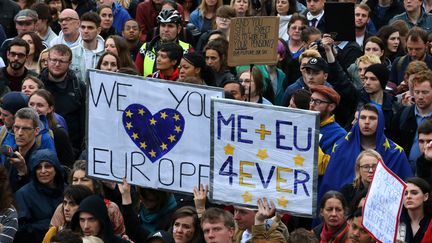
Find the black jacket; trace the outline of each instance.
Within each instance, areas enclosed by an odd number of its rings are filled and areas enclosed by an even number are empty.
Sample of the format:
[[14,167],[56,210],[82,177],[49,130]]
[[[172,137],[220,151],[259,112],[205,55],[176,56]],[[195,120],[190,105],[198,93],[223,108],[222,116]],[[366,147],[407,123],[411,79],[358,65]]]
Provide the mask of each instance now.
[[52,82],[48,77],[48,69],[44,69],[39,77],[45,83],[45,89],[51,92],[55,99],[55,109],[57,113],[64,117],[67,123],[69,132],[70,140],[76,156],[80,153],[85,131],[85,110],[86,88],[85,84],[77,79],[73,71],[69,70],[63,82]]
[[417,123],[414,111],[416,105],[413,105],[408,107],[404,107],[399,111],[396,114],[392,119],[391,134],[390,138],[397,144],[401,146],[404,150],[409,159],[409,154],[416,134],[417,128]]
[[393,0],[393,1],[389,8],[385,14],[386,15],[382,16],[378,15],[378,11],[376,9],[378,5],[378,0],[369,0],[365,3],[370,7],[371,11],[370,14],[370,18],[374,24],[376,29],[379,30],[382,26],[387,25],[390,19],[394,17],[394,16],[403,12],[404,12],[404,9],[401,3],[402,1]]
[[80,205],[78,209],[74,215],[71,221],[71,229],[74,231],[81,231],[80,225],[80,221],[79,217],[81,212],[86,212],[93,215],[99,222],[101,226],[101,230],[98,234],[97,237],[101,238],[105,243],[118,243],[129,242],[116,236],[114,233],[113,227],[109,218],[107,208],[104,201],[99,195],[93,195],[88,197],[81,201]]

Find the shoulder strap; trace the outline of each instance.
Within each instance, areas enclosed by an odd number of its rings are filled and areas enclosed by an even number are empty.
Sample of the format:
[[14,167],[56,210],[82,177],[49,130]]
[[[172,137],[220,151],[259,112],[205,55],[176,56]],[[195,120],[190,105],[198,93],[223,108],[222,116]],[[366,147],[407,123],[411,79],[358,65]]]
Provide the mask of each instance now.
[[7,128],[3,125],[0,130],[0,144],[3,144],[3,142],[7,134]]
[[400,57],[397,63],[396,69],[397,71],[398,74],[404,61],[406,57],[406,55],[405,55],[401,57]]

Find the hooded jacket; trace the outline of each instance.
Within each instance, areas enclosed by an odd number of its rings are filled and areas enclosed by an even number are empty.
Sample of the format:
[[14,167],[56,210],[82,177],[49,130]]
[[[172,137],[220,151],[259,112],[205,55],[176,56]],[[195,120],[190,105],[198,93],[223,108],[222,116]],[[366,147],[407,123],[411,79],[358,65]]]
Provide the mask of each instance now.
[[[98,34],[96,38],[97,40],[97,46],[95,50],[88,50],[84,47],[83,40],[80,41],[80,44],[72,48],[71,47],[72,55],[72,60],[70,68],[75,74],[80,81],[85,82],[86,80],[86,71],[91,68],[95,68],[100,58],[104,52],[104,39]],[[91,54],[87,54],[87,52],[90,53]]]
[[72,218],[71,223],[71,229],[74,231],[81,231],[80,226],[79,217],[81,212],[85,212],[91,214],[99,221],[100,227],[100,231],[97,236],[102,239],[106,243],[129,242],[115,236],[112,225],[109,218],[107,208],[103,199],[97,195],[93,195],[86,198],[81,202],[79,207]]
[[[55,154],[48,149],[36,150],[29,161],[31,181],[16,192],[16,201],[18,213],[19,228],[15,237],[16,242],[41,242],[45,234],[48,229],[50,220],[57,206],[63,200],[64,178],[63,170]],[[47,185],[41,184],[37,178],[36,169],[41,162],[47,162],[54,166],[55,172],[54,183],[54,187],[48,187]]]
[[[333,152],[327,168],[323,177],[321,185],[319,185],[318,198],[317,202],[320,202],[321,197],[329,190],[340,190],[345,184],[352,183],[355,175],[355,162],[357,157],[362,150],[360,141],[361,133],[358,121],[346,136],[337,141],[333,147]],[[407,158],[404,149],[389,139],[384,134],[385,118],[381,109],[377,107],[378,113],[378,122],[376,130],[376,144],[374,149],[382,156],[383,161],[390,170],[391,170],[403,180],[405,180],[413,174]]]

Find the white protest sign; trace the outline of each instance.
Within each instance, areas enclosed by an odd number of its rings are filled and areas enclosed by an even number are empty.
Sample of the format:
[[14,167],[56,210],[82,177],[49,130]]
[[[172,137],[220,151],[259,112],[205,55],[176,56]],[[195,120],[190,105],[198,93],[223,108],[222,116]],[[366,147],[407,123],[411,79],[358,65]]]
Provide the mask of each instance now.
[[363,219],[362,224],[375,238],[381,242],[388,243],[396,242],[396,238],[398,223],[402,205],[402,201],[406,185],[406,184],[389,169],[385,166],[383,162],[379,161],[375,171],[374,176],[369,189],[363,211]]
[[221,97],[223,93],[222,89],[157,80],[149,80],[141,77],[91,70],[89,74],[87,126],[88,165],[87,172],[89,176],[107,180],[120,181],[124,176],[132,184],[154,188],[159,188],[192,193],[194,186],[200,183],[208,183],[209,179],[210,147],[210,97]]
[[278,209],[291,212],[298,215],[312,216],[316,207],[317,156],[319,117],[317,112],[293,109],[220,99],[212,99],[212,149],[210,198],[216,201],[248,206],[256,206],[258,197],[266,197],[273,201]]

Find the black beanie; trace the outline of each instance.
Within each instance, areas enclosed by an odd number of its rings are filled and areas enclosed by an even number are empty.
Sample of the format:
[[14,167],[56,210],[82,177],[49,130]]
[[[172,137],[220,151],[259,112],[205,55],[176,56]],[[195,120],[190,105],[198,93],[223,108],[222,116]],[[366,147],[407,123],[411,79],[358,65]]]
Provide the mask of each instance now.
[[376,76],[379,81],[382,88],[383,89],[385,89],[388,81],[389,79],[389,70],[388,70],[386,65],[378,63],[379,64],[373,64],[366,68],[365,73],[370,72],[371,72]]
[[11,114],[15,115],[16,112],[20,109],[26,107],[28,107],[28,103],[29,97],[27,97],[24,93],[13,91],[15,92],[10,92],[5,95],[1,98],[1,102],[0,107],[5,110],[10,112]]
[[186,53],[188,54],[184,54],[183,58],[186,60],[195,67],[204,68],[206,64],[203,56],[197,53]]

